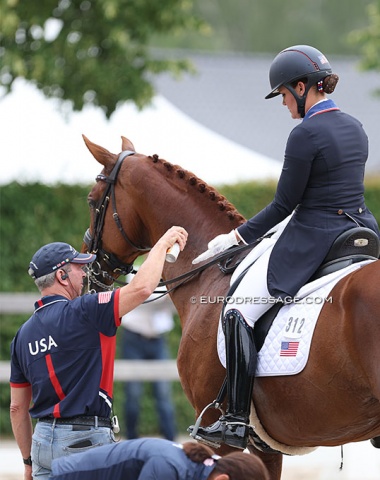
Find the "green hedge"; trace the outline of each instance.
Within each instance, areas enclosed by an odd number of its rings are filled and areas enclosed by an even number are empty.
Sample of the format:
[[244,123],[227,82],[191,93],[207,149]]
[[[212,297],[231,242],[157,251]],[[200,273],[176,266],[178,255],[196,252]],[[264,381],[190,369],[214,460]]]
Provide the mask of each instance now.
[[[44,244],[55,241],[67,242],[80,249],[84,232],[88,226],[89,216],[86,199],[90,186],[57,185],[52,187],[37,183],[23,185],[13,183],[0,187],[1,216],[0,229],[0,263],[1,267],[0,288],[2,292],[22,292],[35,291],[35,284],[27,274],[28,265],[31,257],[38,248]],[[265,206],[272,200],[275,189],[275,183],[246,182],[235,185],[226,185],[219,188],[220,192],[228,198],[242,214],[248,218]],[[21,315],[2,315],[0,327],[0,360],[9,360],[9,345],[17,329],[28,317]],[[173,395],[179,432],[184,434],[188,425],[194,421],[193,410],[183,393],[179,382],[173,382]],[[143,403],[140,430],[142,435],[154,435],[158,433],[155,407],[147,383]],[[380,225],[380,179],[373,179],[366,184],[366,196],[367,204],[374,214]],[[4,435],[11,434],[9,418],[9,386],[1,383],[0,408],[0,433]],[[115,382],[115,412],[124,428],[123,402],[124,398],[123,387],[121,383]],[[172,358],[176,357],[181,334],[179,321],[177,317],[175,328],[169,335],[169,342]]]

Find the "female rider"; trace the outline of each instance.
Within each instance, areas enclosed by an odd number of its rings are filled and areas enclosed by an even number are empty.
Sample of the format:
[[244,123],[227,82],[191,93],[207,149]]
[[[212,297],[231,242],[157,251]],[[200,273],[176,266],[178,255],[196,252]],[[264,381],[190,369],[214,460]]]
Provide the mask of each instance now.
[[[274,58],[269,73],[271,91],[265,98],[271,98],[281,94],[283,105],[288,107],[293,119],[304,119],[291,132],[286,145],[284,161],[274,200],[256,215],[230,233],[217,236],[208,244],[208,250],[195,259],[192,263],[198,263],[240,242],[251,244],[282,221],[283,230],[273,248],[268,248],[252,266],[235,291],[237,298],[255,297],[265,299],[260,303],[239,305],[239,309],[227,310],[223,320],[226,345],[227,388],[228,402],[227,413],[211,426],[205,428],[200,427],[195,438],[218,444],[225,443],[231,446],[245,449],[248,440],[250,407],[257,354],[253,341],[252,326],[274,302],[264,301],[269,298],[280,299],[293,298],[301,287],[309,280],[321,264],[334,241],[341,233],[354,227],[361,226],[371,229],[380,237],[379,229],[376,220],[365,205],[363,179],[368,153],[368,141],[366,133],[358,120],[340,110],[332,100],[326,98],[326,93],[333,93],[339,77],[333,73],[329,62],[321,52],[311,46],[299,45],[284,49]],[[290,218],[284,227],[286,217]]]

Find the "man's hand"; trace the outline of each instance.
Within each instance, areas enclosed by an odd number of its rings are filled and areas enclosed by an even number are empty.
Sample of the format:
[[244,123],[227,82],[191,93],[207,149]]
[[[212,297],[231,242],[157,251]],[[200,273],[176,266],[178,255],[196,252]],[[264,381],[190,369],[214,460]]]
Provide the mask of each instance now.
[[191,264],[197,264],[210,258],[224,251],[234,245],[238,245],[238,241],[234,230],[227,234],[223,234],[219,235],[212,240],[208,244],[208,250],[204,252],[193,260]]
[[173,226],[158,240],[157,244],[165,244],[165,251],[174,245],[174,243],[178,243],[182,252],[186,244],[188,236],[188,232],[182,227],[177,226]]

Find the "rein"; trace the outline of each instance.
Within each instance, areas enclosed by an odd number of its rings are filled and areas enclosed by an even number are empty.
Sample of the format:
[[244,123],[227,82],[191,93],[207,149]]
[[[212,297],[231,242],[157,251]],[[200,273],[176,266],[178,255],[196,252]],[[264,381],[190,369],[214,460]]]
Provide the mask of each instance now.
[[[161,296],[144,302],[142,303],[150,303],[168,294],[192,279],[196,275],[210,267],[217,264],[222,273],[227,274],[231,274],[237,267],[241,263],[241,259],[231,265],[234,256],[240,253],[253,248],[264,238],[271,235],[271,234],[261,237],[251,244],[231,247],[203,265],[167,281],[161,280],[157,287],[166,286],[176,282],[180,282],[179,284],[174,286],[167,290],[163,291],[154,291],[154,293],[161,293]],[[224,265],[220,262],[225,259]],[[116,283],[122,283],[115,280]]]
[[[194,269],[171,279],[165,281],[161,280],[157,287],[164,287],[179,282],[178,284],[166,290],[156,290],[152,293],[162,294],[161,296],[154,299],[145,301],[144,303],[150,303],[168,294],[192,279],[195,275],[199,274],[208,268],[216,264],[224,274],[230,274],[236,269],[240,261],[237,262],[231,265],[232,260],[235,255],[250,249],[257,245],[264,237],[262,237],[250,245],[235,246],[223,252],[206,263]],[[97,272],[97,275],[103,274],[101,275],[122,287],[129,283],[115,279],[105,271]],[[105,285],[96,280],[94,283],[96,283],[100,286],[109,290],[113,288],[112,285]],[[225,260],[224,266],[220,261]],[[131,273],[136,273],[136,271],[132,271]]]
[[[165,286],[182,280],[186,281],[210,267],[217,264],[223,273],[227,274],[233,272],[240,262],[236,263],[231,267],[227,267],[221,264],[221,260],[226,259],[225,265],[230,264],[234,255],[249,249],[256,245],[256,242],[248,245],[235,246],[221,253],[203,265],[196,268],[174,278],[166,281],[161,281],[157,286]],[[182,281],[181,285],[184,283]]]

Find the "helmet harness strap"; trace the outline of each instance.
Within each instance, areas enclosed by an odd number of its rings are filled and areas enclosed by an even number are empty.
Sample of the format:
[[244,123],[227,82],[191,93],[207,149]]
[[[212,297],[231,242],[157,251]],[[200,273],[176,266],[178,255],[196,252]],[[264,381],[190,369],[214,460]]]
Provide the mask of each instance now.
[[[330,74],[323,72],[319,72],[320,71],[304,76],[308,79],[307,83],[302,82],[305,86],[305,91],[303,95],[299,96],[295,90],[289,82],[283,85],[291,92],[295,99],[297,104],[298,110],[299,115],[300,113],[301,118],[304,118],[306,113],[305,111],[306,99],[308,93],[312,86],[316,85],[319,92],[323,93],[323,79]],[[322,73],[323,77],[321,79],[321,73]],[[290,82],[294,84],[294,81]],[[301,81],[301,79],[298,80]]]

